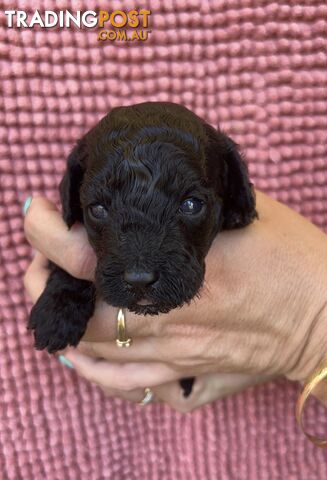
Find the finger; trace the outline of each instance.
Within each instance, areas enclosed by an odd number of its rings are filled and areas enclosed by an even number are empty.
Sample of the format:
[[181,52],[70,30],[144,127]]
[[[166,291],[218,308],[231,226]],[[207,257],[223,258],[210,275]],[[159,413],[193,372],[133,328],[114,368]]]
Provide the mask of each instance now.
[[65,352],[65,357],[70,361],[78,373],[87,379],[101,386],[124,391],[129,391],[141,388],[151,387],[177,379],[179,375],[173,369],[162,363],[115,363],[100,359],[93,358],[76,351],[69,350]]
[[[87,355],[99,358],[103,358],[109,361],[118,362],[142,362],[165,361],[165,360],[156,346],[157,344],[156,340],[152,337],[142,338],[134,337],[133,342],[130,348],[119,348],[115,342],[89,342],[81,341],[77,347],[80,352]],[[161,347],[166,345],[166,342],[161,343]]]
[[[116,338],[118,308],[110,306],[100,299],[96,301],[94,314],[88,323],[87,330],[83,338],[83,340],[90,342],[114,342]],[[154,319],[149,316],[144,316],[125,310],[125,322],[128,335],[132,335],[133,341],[135,336],[140,337],[147,337],[152,335],[161,336],[165,319],[158,317]]]
[[[155,318],[135,314],[129,311],[125,311],[125,321],[127,334],[132,340],[132,344],[131,348],[125,349],[117,348],[116,340],[117,336],[117,317],[118,309],[110,306],[100,300],[96,302],[94,314],[88,323],[86,332],[82,340],[79,345],[84,353],[118,361],[169,361],[169,351],[175,351],[181,359],[189,357],[190,345],[195,327],[193,326],[191,332],[185,326],[185,319],[180,316],[185,315],[189,306],[183,306],[184,312],[176,311]],[[181,339],[188,337],[189,341],[185,342]],[[170,324],[172,326],[173,336],[170,331]],[[190,310],[190,315],[196,315],[196,314]]]
[[[104,379],[100,382],[96,382],[97,384],[106,395],[111,397],[124,399],[134,403],[140,403],[144,398],[146,393],[144,388],[139,388],[132,390],[119,390],[108,384],[107,379]],[[60,362],[67,367],[74,368],[71,362],[67,362],[67,354],[69,350],[67,349],[60,352],[56,352]],[[153,394],[152,402],[159,401]],[[80,373],[82,372],[77,368],[77,363],[75,363],[75,369]],[[93,363],[96,369],[96,362]]]
[[192,370],[195,366],[198,373],[201,366],[206,371],[208,371],[209,361],[203,360],[201,365],[194,348],[190,348],[190,344],[191,340],[178,337],[163,337],[157,338],[152,336],[144,337],[137,337],[135,332],[130,348],[119,348],[115,341],[105,342],[91,342],[81,341],[77,348],[80,352],[93,357],[103,358],[109,361],[126,363],[131,362],[161,362],[174,365],[174,368],[181,371],[185,374],[187,370]]
[[41,252],[48,258],[75,277],[79,278],[92,280],[94,276],[94,272],[96,264],[95,255],[89,243],[85,229],[82,225],[76,224],[69,230],[62,217],[54,204],[44,198],[35,197],[32,202],[25,217],[24,226],[26,236],[30,244],[37,250]]
[[38,299],[42,293],[44,291],[49,274],[48,265],[48,259],[43,255],[39,252],[36,253],[24,276],[24,284],[25,288],[33,303],[35,303]]
[[[196,349],[189,345],[195,340],[188,337],[163,335],[158,337],[154,336],[153,327],[153,323],[160,320],[145,318],[144,320],[148,324],[143,326],[143,319],[140,317],[140,327],[137,322],[129,322],[128,333],[132,340],[131,348],[118,348],[115,339],[117,335],[116,330],[116,320],[107,315],[107,325],[100,327],[98,333],[94,328],[92,334],[96,334],[97,338],[101,338],[99,334],[103,333],[105,338],[111,337],[110,340],[102,341],[86,341],[84,336],[82,341],[78,344],[78,350],[85,354],[110,360],[120,362],[158,362],[170,363],[172,360],[171,352],[174,352],[173,361],[175,366],[183,368],[192,367],[199,364],[199,359],[196,353]],[[147,336],[144,334],[148,330]]]
[[[198,339],[194,337],[194,328],[190,331],[185,327],[185,323],[180,322],[184,329],[178,327],[180,312],[175,311],[165,315],[154,318],[138,315],[128,312],[126,316],[126,326],[127,334],[132,340],[131,348],[118,348],[116,343],[117,333],[117,309],[108,306],[101,302],[96,305],[95,313],[88,323],[87,331],[78,347],[83,353],[115,361],[128,362],[149,362],[156,361],[168,363],[172,360],[170,352],[174,352],[174,363],[183,367],[191,366],[199,364],[195,342],[198,346]],[[173,335],[169,328],[169,321],[172,326]],[[189,308],[185,305],[184,309]]]
[[[100,387],[105,394],[111,397],[115,398],[119,398],[138,404],[142,401],[145,396],[145,392],[144,389],[137,389],[129,391],[123,391],[107,387]],[[154,396],[152,400],[151,399],[151,403],[157,402],[161,401],[158,399]]]

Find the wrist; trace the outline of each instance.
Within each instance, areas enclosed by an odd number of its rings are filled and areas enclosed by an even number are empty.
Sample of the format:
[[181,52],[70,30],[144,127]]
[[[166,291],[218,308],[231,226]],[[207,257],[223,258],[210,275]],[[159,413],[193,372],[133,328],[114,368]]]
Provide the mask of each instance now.
[[[302,335],[302,340],[300,343],[296,353],[296,361],[292,366],[292,362],[290,360],[291,369],[284,375],[290,380],[305,383],[308,379],[317,369],[323,365],[327,365],[327,300],[322,303],[322,305],[305,325],[304,331]],[[327,404],[327,385],[326,388],[326,398],[325,400]]]
[[286,363],[285,376],[290,380],[305,382],[322,363],[327,361],[327,271],[325,259],[327,258],[327,235],[308,224],[302,235],[302,241],[306,248],[301,251],[303,257],[297,262],[300,268],[293,281],[297,278],[299,279],[296,286],[297,296],[292,298],[296,313],[293,317],[292,332],[289,338],[290,342],[289,357]]

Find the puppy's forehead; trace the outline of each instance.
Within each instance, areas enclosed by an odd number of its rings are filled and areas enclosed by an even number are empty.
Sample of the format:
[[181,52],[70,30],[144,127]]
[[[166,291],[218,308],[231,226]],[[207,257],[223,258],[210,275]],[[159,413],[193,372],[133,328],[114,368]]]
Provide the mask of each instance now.
[[114,132],[108,132],[104,139],[98,139],[95,148],[91,148],[93,159],[90,170],[89,180],[96,181],[99,187],[108,187],[112,190],[124,191],[126,189],[143,188],[148,191],[159,189],[173,193],[190,187],[204,181],[205,173],[204,157],[197,139],[185,132],[165,127],[142,128],[136,135],[124,135],[120,130],[119,135]]

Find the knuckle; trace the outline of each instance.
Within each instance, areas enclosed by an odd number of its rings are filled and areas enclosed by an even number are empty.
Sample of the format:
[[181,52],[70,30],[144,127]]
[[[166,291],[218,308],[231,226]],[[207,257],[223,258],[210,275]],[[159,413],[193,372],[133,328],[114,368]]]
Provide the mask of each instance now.
[[156,354],[156,361],[170,363],[167,361],[169,358],[169,351],[165,346],[161,346],[160,341],[159,344],[156,340],[156,337],[149,337],[148,341],[150,345],[152,347]]
[[152,335],[157,338],[162,338],[166,336],[166,328],[167,328],[164,321],[161,320],[163,319],[157,318],[155,322],[151,322]]

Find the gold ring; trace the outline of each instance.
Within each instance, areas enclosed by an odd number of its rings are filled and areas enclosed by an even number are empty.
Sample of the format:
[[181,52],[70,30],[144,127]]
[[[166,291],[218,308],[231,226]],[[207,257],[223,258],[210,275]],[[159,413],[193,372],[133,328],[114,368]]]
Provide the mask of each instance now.
[[316,436],[308,433],[305,429],[303,419],[304,408],[306,404],[308,398],[315,388],[320,383],[327,378],[327,366],[324,366],[317,369],[311,376],[305,385],[297,401],[296,408],[296,418],[299,425],[301,429],[308,439],[317,446],[323,448],[327,448],[327,439],[323,439]]
[[131,346],[132,340],[131,338],[127,338],[126,328],[125,321],[125,315],[121,307],[118,311],[117,318],[117,334],[116,343],[118,347],[123,348],[127,348]]
[[149,388],[148,387],[144,389],[144,397],[139,403],[138,401],[138,405],[143,406],[147,405],[148,404],[153,400],[154,396],[154,395],[153,391]]

